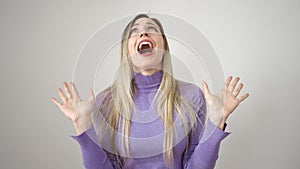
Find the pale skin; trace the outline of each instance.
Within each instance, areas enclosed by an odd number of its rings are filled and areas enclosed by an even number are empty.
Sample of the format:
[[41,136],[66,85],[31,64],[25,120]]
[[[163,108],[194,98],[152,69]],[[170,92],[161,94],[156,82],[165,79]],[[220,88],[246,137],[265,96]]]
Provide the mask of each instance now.
[[[211,94],[211,93],[206,82],[202,81],[203,90],[208,107],[212,106],[213,98],[221,100],[221,105],[223,105],[222,109],[218,112],[210,112],[208,116],[210,120],[222,130],[223,130],[225,124],[228,118],[232,113],[239,105],[243,101],[250,95],[247,93],[243,95],[239,96],[239,94],[243,88],[243,84],[237,82],[241,79],[238,77],[234,78],[234,81],[232,76],[229,76],[223,86],[223,87],[218,94]],[[66,117],[70,119],[73,124],[77,134],[83,133],[87,128],[84,128],[82,124],[79,119],[90,119],[89,114],[91,113],[93,105],[95,104],[95,98],[92,89],[89,93],[89,98],[85,101],[81,99],[76,88],[75,84],[71,81],[69,85],[65,82],[64,81],[63,85],[65,92],[65,94],[60,87],[57,90],[62,102],[58,101],[56,98],[52,97],[51,99],[58,107],[63,113]],[[220,120],[216,122],[209,117],[214,116],[220,117]],[[71,91],[69,86],[71,86]]]
[[[93,91],[91,90],[88,95],[89,95],[87,100],[85,101],[81,99],[79,95],[76,87],[74,83],[72,82],[71,81],[69,85],[65,82],[63,82],[63,86],[65,93],[63,92],[61,88],[58,88],[57,91],[62,101],[63,102],[59,102],[56,98],[52,97],[51,99],[58,107],[63,113],[65,116],[71,120],[73,124],[77,134],[80,134],[84,132],[87,128],[83,125],[80,119],[84,119],[82,121],[89,122],[90,122],[90,114],[95,103],[95,97]],[[71,91],[70,89],[71,86]]]
[[[221,129],[223,130],[226,122],[228,118],[232,113],[239,105],[240,103],[246,99],[249,95],[249,93],[239,96],[240,93],[243,87],[243,83],[238,83],[240,79],[239,77],[234,78],[234,81],[232,76],[229,76],[226,80],[224,84],[222,89],[216,94],[212,94],[209,89],[207,83],[203,80],[202,83],[203,90],[208,108],[211,108],[211,112],[209,112],[208,117],[211,121]],[[214,117],[218,117],[216,121]],[[219,104],[217,105],[214,104]]]
[[[238,83],[240,79],[239,77],[234,78],[230,75],[226,80],[220,92],[216,94],[211,93],[206,82],[201,81],[207,105],[210,110],[208,114],[208,119],[222,130],[228,118],[239,105],[243,101],[250,95],[247,93],[240,96],[239,95],[243,87],[243,83]],[[163,39],[160,33],[159,27],[149,18],[141,18],[136,21],[133,28],[136,35],[139,35],[147,33],[147,36],[131,36],[128,42],[128,49],[135,71],[139,72],[144,75],[150,75],[161,69],[162,61],[162,54],[158,52],[154,55],[146,58],[140,57],[136,54],[137,52],[136,48],[137,44],[142,38],[146,38],[152,41],[154,48],[163,49],[164,43]],[[56,89],[62,102],[53,97],[51,99],[56,106],[62,111],[64,115],[72,121],[77,134],[83,133],[89,126],[91,122],[90,115],[95,105],[95,96],[92,90],[89,92],[89,96],[86,101],[82,100],[79,95],[76,87],[73,82],[68,83],[64,82],[63,87],[65,92],[60,88]]]
[[[135,72],[139,72],[144,75],[150,75],[156,72],[161,69],[162,69],[162,62],[164,47],[164,43],[159,26],[151,19],[149,18],[141,18],[137,20],[136,20],[131,29],[130,30],[131,34],[128,40],[128,51],[131,62],[132,61],[133,65],[133,69]],[[140,41],[145,40],[146,39],[152,42],[154,50],[155,50],[154,54],[152,56],[144,57],[137,53],[137,47]]]

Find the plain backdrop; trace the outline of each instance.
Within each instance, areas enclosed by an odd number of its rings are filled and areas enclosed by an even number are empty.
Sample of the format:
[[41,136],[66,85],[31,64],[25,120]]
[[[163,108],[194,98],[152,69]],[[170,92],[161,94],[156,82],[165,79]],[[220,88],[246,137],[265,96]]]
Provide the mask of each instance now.
[[[245,84],[245,91],[249,92],[250,96],[234,113],[228,121],[228,130],[233,133],[223,141],[216,169],[296,169],[300,167],[299,155],[300,147],[299,123],[300,115],[299,107],[300,59],[300,1],[294,0],[225,0],[163,1],[159,0],[145,1],[119,1],[115,0],[103,1],[63,0],[43,1],[1,0],[0,5],[0,94],[1,113],[0,118],[0,169],[78,169],[83,168],[78,144],[69,137],[74,131],[71,123],[49,99],[53,96],[57,97],[56,88],[61,87],[63,82],[72,80],[73,71],[77,56],[85,43],[94,32],[106,24],[119,18],[137,13],[158,12],[180,17],[192,24],[203,33],[215,48],[224,71],[224,77],[231,75],[239,75]],[[84,99],[88,95],[81,91]]]

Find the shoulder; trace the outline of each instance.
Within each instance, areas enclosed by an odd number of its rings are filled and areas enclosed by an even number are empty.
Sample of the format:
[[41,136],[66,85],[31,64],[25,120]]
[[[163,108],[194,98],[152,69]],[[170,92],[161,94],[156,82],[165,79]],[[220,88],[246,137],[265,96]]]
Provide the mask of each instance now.
[[99,116],[101,113],[101,117],[103,116],[107,118],[109,114],[112,107],[111,101],[112,102],[111,86],[108,87],[100,92],[96,95],[96,100],[97,112],[102,112],[93,116],[95,117],[93,118],[98,118],[98,120],[100,116]]
[[179,80],[176,80],[176,83],[177,81],[179,91],[182,97],[190,101],[195,102],[199,102],[197,103],[204,101],[204,95],[200,87],[195,84],[192,83]]
[[96,102],[98,105],[105,104],[109,101],[112,99],[110,99],[112,94],[111,93],[112,87],[110,86],[100,92],[96,95]]
[[201,114],[198,114],[198,116],[202,116],[206,111],[206,104],[204,95],[200,87],[195,84],[178,80],[176,80],[177,82],[178,88],[181,96],[184,100],[188,101],[195,111]]

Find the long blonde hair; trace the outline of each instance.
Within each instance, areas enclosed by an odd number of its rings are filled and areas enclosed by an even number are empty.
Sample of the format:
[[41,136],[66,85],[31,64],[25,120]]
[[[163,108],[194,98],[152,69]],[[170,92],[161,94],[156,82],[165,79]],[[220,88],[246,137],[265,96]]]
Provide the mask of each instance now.
[[[162,64],[163,73],[161,83],[155,98],[157,101],[157,112],[161,112],[161,118],[164,124],[164,128],[165,132],[163,150],[164,148],[164,159],[167,165],[171,165],[173,162],[173,146],[175,146],[173,142],[174,135],[172,130],[173,124],[173,113],[176,112],[180,118],[184,126],[184,130],[187,136],[190,129],[195,127],[198,117],[195,111],[189,102],[182,98],[179,89],[178,82],[174,79],[168,42],[161,23],[156,18],[151,18],[145,14],[139,14],[131,21],[128,24],[124,30],[122,36],[120,66],[117,73],[117,78],[111,86],[105,90],[107,93],[105,97],[107,97],[107,104],[101,107],[109,108],[109,112],[106,119],[108,124],[116,131],[119,127],[119,132],[122,134],[121,143],[122,152],[125,152],[130,157],[129,144],[130,126],[131,112],[134,105],[133,97],[135,93],[135,86],[133,82],[133,69],[132,64],[129,58],[128,45],[128,40],[130,35],[130,31],[135,21],[141,18],[150,18],[159,26],[164,42],[164,54]],[[112,141],[114,153],[118,156],[115,143],[116,133],[112,133]],[[182,105],[187,109],[187,115],[182,110]],[[188,145],[188,138],[187,143]]]

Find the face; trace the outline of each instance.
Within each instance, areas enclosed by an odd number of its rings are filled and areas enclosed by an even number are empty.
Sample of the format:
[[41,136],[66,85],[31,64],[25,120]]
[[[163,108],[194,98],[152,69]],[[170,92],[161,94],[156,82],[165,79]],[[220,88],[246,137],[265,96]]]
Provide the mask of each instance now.
[[152,19],[148,18],[141,18],[136,20],[132,27],[130,31],[130,36],[128,40],[128,46],[129,56],[132,62],[134,71],[137,72],[141,72],[144,74],[151,74],[157,70],[162,68],[162,62],[164,47],[164,41],[159,27]]

